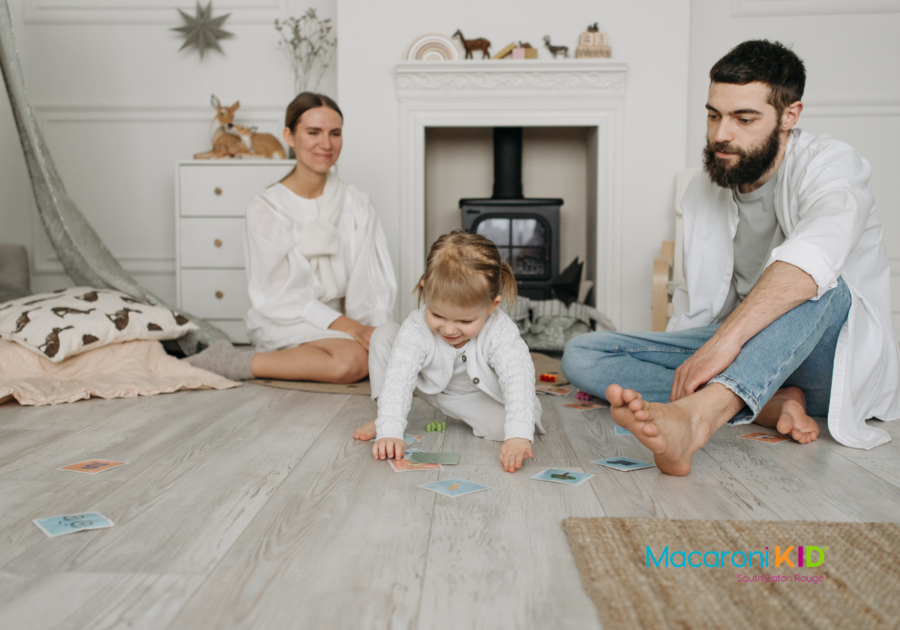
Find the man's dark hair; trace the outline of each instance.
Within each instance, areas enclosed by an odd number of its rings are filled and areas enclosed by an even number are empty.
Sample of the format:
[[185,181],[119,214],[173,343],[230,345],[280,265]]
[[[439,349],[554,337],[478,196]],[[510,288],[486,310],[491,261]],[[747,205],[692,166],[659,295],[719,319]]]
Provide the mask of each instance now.
[[767,40],[750,40],[742,43],[731,50],[714,65],[710,72],[710,81],[718,83],[744,85],[754,82],[762,82],[769,86],[768,103],[775,108],[779,118],[787,106],[794,102],[801,100],[805,85],[805,68],[801,59],[792,51],[779,42],[771,42]]

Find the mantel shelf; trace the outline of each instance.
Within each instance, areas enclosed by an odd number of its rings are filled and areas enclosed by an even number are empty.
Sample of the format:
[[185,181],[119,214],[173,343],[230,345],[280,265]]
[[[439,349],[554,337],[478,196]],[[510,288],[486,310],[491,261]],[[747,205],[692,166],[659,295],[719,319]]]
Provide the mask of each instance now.
[[620,98],[624,96],[628,68],[626,63],[608,60],[577,59],[530,60],[485,60],[436,61],[406,61],[398,63],[395,70],[398,96],[401,101],[409,99],[430,99],[465,98],[476,94],[506,97],[538,96],[542,98],[565,98],[580,96]]

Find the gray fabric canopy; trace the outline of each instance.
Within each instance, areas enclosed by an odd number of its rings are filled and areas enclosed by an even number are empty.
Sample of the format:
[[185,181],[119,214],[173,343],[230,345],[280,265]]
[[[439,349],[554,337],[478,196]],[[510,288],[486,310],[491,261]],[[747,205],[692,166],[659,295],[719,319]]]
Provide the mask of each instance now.
[[[0,66],[12,108],[25,157],[39,213],[47,233],[67,274],[78,285],[119,290],[147,303],[169,308],[164,302],[145,289],[126,272],[103,243],[68,194],[51,157],[49,150],[36,123],[29,104],[15,41],[7,0],[2,0],[0,7]],[[201,328],[177,340],[184,354],[190,355],[219,338],[228,338],[222,331],[201,319],[184,314]]]

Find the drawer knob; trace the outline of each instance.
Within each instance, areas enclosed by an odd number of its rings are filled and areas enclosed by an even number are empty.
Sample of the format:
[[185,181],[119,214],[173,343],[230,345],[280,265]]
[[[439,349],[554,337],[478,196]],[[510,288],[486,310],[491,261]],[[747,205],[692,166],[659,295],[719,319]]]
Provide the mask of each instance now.
[[224,297],[224,293],[221,291],[216,291],[215,296],[217,299],[221,299]]
[[222,193],[223,192],[221,188],[220,187],[216,187],[214,190],[215,195],[220,196]]
[[215,239],[214,244],[217,248],[222,246],[222,244],[223,244],[221,239]]

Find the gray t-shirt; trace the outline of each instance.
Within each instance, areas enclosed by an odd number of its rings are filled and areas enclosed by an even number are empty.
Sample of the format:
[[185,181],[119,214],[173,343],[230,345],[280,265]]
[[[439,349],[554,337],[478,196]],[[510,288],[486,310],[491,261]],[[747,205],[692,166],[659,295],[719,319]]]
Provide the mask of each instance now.
[[777,176],[773,176],[760,188],[744,195],[735,189],[733,193],[738,208],[739,220],[734,239],[734,265],[733,282],[740,301],[744,300],[762,275],[766,263],[772,250],[784,243],[785,237],[776,219],[774,199]]

